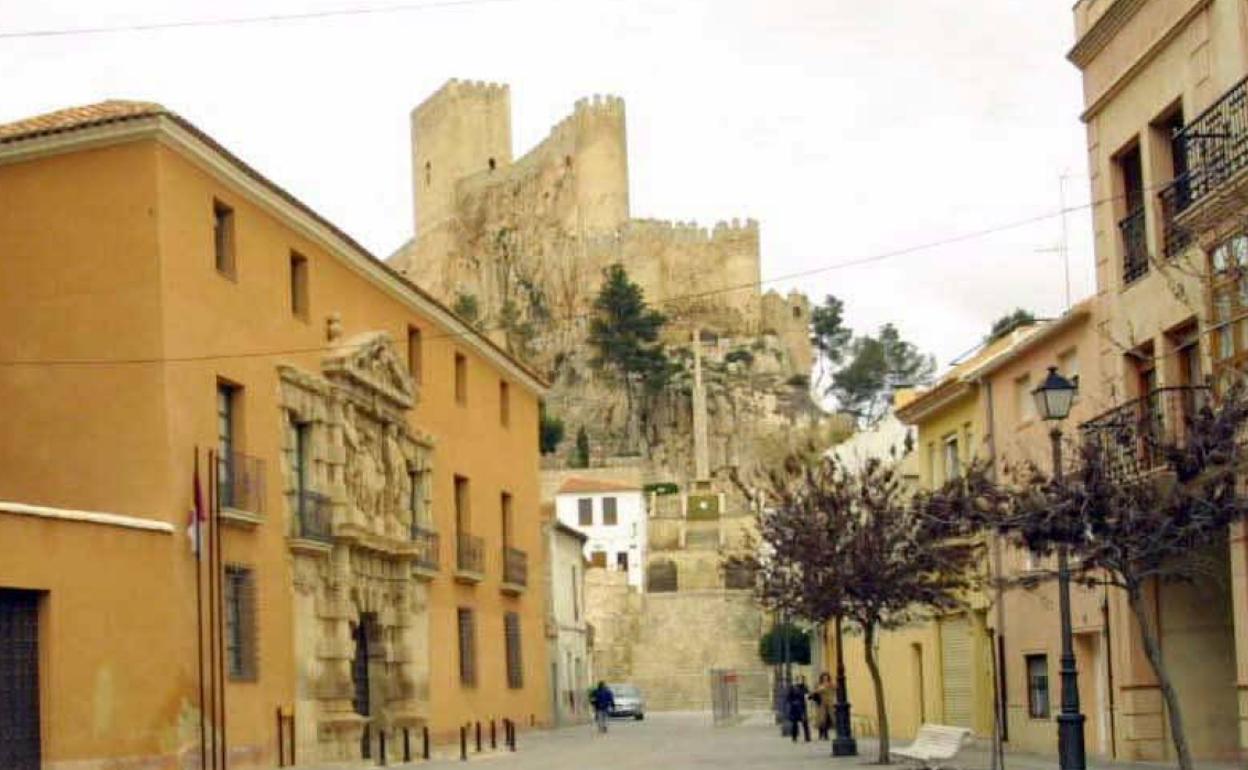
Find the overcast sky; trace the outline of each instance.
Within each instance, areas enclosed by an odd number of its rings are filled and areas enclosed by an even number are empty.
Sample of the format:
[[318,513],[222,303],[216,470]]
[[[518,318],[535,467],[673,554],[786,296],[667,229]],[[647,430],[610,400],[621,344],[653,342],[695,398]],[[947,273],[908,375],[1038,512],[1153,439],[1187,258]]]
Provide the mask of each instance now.
[[[633,216],[701,221],[751,216],[762,222],[762,278],[777,289],[799,288],[815,298],[831,293],[845,300],[850,325],[866,332],[889,320],[944,365],[981,338],[994,318],[1019,305],[1050,316],[1064,308],[1061,217],[869,264],[796,279],[782,277],[1057,212],[1062,174],[1067,206],[1087,204],[1088,194],[1078,72],[1064,57],[1073,42],[1070,4],[1021,0],[427,0],[425,9],[290,21],[67,36],[3,37],[5,33],[386,6],[387,0],[224,0],[208,4],[159,0],[70,1],[0,0],[0,122],[107,98],[155,100],[180,113],[383,257],[412,234],[408,111],[450,77],[506,82],[511,85],[515,155],[532,147],[581,95],[613,93],[626,99]],[[1083,208],[1067,216],[1072,291],[1076,301],[1093,290],[1090,214]]]

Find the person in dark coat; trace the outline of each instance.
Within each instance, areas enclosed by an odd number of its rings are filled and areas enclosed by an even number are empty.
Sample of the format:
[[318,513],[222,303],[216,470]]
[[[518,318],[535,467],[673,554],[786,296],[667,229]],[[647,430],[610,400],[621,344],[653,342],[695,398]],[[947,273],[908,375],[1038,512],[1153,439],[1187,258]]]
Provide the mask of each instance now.
[[807,706],[806,702],[809,695],[809,691],[803,677],[799,677],[797,681],[791,685],[786,695],[786,706],[788,720],[792,727],[791,737],[793,741],[797,741],[799,723],[802,728],[805,742],[810,742],[810,727],[807,715]]
[[591,699],[595,715],[595,722],[598,727],[599,732],[606,733],[611,710],[614,708],[614,694],[604,681],[600,681],[591,694]]

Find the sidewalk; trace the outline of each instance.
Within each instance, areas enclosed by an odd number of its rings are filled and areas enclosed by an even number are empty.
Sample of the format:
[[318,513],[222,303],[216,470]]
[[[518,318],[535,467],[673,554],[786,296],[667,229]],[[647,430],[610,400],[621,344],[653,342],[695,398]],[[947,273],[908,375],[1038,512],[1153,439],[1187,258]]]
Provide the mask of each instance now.
[[[1057,770],[1057,755],[1044,755],[1006,750],[1003,766],[1000,770]],[[977,741],[962,750],[955,760],[947,764],[963,770],[992,770],[991,746],[985,741]],[[1174,770],[1178,763],[1155,763],[1105,760],[1092,756],[1087,756],[1087,770]],[[878,744],[874,738],[863,738],[858,741],[859,756],[851,758],[836,758],[836,764],[862,764],[874,761]],[[1194,766],[1200,770],[1242,770],[1242,765],[1232,762],[1198,762]],[[898,748],[909,744],[904,740],[899,742],[892,742],[892,748]],[[895,764],[901,769],[909,763],[899,759]]]

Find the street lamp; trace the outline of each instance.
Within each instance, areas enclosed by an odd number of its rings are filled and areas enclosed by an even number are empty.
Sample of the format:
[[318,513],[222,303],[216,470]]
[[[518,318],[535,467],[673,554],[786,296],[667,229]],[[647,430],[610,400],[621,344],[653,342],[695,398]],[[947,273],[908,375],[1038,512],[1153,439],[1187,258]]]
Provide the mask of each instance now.
[[843,652],[842,617],[838,614],[835,618],[836,650],[836,674],[835,681],[836,701],[834,705],[834,725],[836,734],[832,744],[832,756],[857,756],[857,750],[850,723],[850,705],[847,699],[847,691]]
[[[1060,663],[1061,691],[1061,710],[1057,717],[1059,762],[1060,770],[1086,770],[1086,761],[1083,726],[1085,718],[1080,712],[1076,663],[1073,651],[1073,640],[1070,601],[1070,575],[1067,545],[1062,544],[1058,550],[1059,603],[1062,647]],[[1047,377],[1032,393],[1039,415],[1053,425],[1050,432],[1055,480],[1060,482],[1062,477],[1061,436],[1060,421],[1068,417],[1077,389],[1077,376],[1073,382],[1061,376],[1055,367],[1049,367]]]

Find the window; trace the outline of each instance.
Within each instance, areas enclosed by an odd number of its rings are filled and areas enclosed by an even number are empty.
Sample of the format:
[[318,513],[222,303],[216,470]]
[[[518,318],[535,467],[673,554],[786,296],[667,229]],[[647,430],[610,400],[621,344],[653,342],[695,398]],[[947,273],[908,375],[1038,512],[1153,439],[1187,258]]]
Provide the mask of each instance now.
[[618,524],[617,498],[613,497],[604,497],[602,500],[603,520],[603,524],[613,526]]
[[470,512],[469,479],[456,475],[454,479],[454,499],[456,532],[457,536],[470,533]]
[[959,443],[958,438],[955,433],[943,438],[943,453],[942,457],[943,461],[943,482],[956,478],[960,475],[960,466]]
[[501,530],[502,536],[502,542],[505,548],[511,546],[513,523],[513,501],[511,493],[503,492],[500,496]]
[[477,683],[476,661],[475,657],[476,649],[475,620],[473,609],[460,607],[457,612],[458,624],[459,671],[461,684],[468,687],[475,687]]
[[223,588],[225,633],[225,652],[228,675],[232,681],[256,681],[257,671],[254,573],[250,568],[238,565],[226,565]]
[[496,169],[496,159],[492,157],[488,158],[488,168],[491,172]]
[[302,514],[305,497],[309,491],[309,456],[311,445],[311,424],[307,422],[296,422],[292,423],[295,446],[294,469],[296,489],[299,500],[299,510]]
[[241,387],[219,381],[217,388],[218,446],[217,466],[219,498],[223,507],[235,507],[235,486],[234,481],[238,441],[237,420],[239,402],[241,398]]
[[802,308],[796,305],[792,307],[792,314],[794,319],[802,319]]
[[1248,234],[1239,234],[1228,239],[1213,249],[1210,255],[1211,268],[1210,289],[1211,305],[1210,310],[1211,350],[1215,383],[1231,382],[1234,374],[1242,372],[1248,362],[1248,295]]
[[1117,162],[1122,195],[1125,202],[1125,214],[1118,224],[1122,240],[1123,270],[1123,283],[1128,284],[1145,275],[1149,271],[1144,188],[1140,149],[1138,144],[1118,155]]
[[426,494],[427,472],[422,471],[411,467],[408,472],[410,493],[408,505],[410,518],[410,522],[415,525],[427,524],[425,515],[426,503]]
[[290,291],[291,311],[294,316],[306,321],[309,314],[308,279],[308,262],[307,258],[295,252],[290,253]]
[[454,377],[455,397],[457,404],[464,405],[467,401],[467,361],[465,356],[459,353],[455,353],[454,364]]
[[500,410],[499,415],[501,425],[505,427],[509,426],[510,420],[510,397],[509,384],[505,381],[500,380],[499,385],[499,406]]
[[623,551],[621,552],[617,552],[616,557],[616,566],[619,571],[628,571],[628,553]]
[[509,611],[504,614],[504,625],[506,660],[507,684],[510,689],[523,689],[523,667],[521,639],[520,616],[515,612]]
[[577,500],[578,506],[578,526],[593,526],[593,502],[592,498],[581,498]]
[[421,329],[409,325],[407,338],[408,344],[408,374],[416,385],[422,381],[422,364],[423,346]]
[[1048,677],[1047,656],[1043,654],[1025,655],[1025,662],[1028,685],[1028,714],[1031,719],[1048,719],[1050,715],[1050,701]]
[[596,550],[591,552],[590,563],[592,567],[603,568],[607,567],[607,553],[604,551]]
[[427,161],[424,166],[424,178],[425,186],[428,187],[431,185],[431,179],[432,175],[431,162]]
[[1037,416],[1035,400],[1032,394],[1032,384],[1030,375],[1024,375],[1015,380],[1014,386],[1015,392],[1015,406],[1018,423],[1025,423],[1035,420]]
[[235,278],[236,272],[234,243],[234,223],[233,210],[228,206],[214,199],[213,206],[213,235],[215,267],[217,271],[228,277]]

